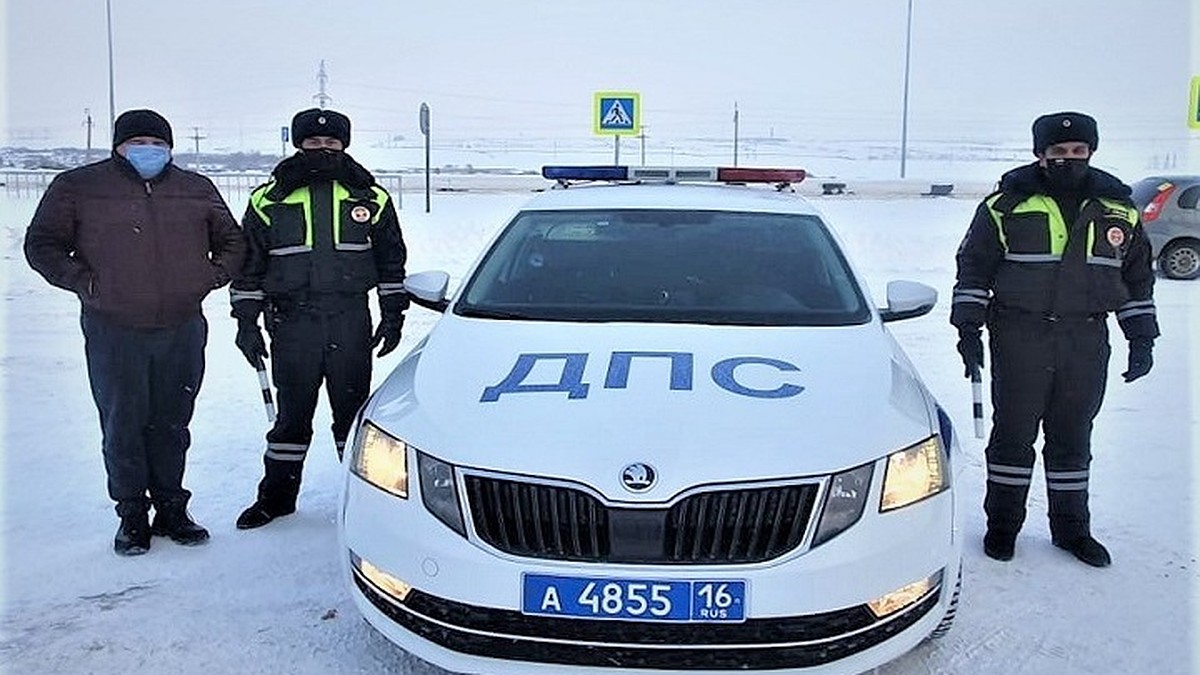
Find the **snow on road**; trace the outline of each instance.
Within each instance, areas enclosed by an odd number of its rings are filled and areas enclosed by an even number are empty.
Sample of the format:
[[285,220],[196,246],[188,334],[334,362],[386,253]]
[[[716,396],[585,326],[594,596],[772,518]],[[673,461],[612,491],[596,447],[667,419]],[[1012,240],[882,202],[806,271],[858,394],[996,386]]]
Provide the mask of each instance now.
[[[334,526],[340,479],[323,400],[297,514],[250,533],[234,529],[235,516],[251,501],[261,470],[262,435],[267,427],[254,374],[234,347],[227,291],[215,292],[205,304],[210,330],[206,376],[196,410],[186,484],[195,493],[191,511],[214,535],[207,546],[184,549],[158,537],[147,556],[125,560],[110,553],[116,520],[105,492],[97,418],[88,390],[76,300],[47,285],[25,265],[20,245],[35,201],[0,199],[3,286],[3,481],[0,485],[0,544],[3,548],[3,614],[0,623],[0,671],[15,673],[433,673],[439,670],[410,657],[369,628],[355,611],[342,578]],[[960,496],[966,538],[962,603],[956,627],[947,637],[876,670],[878,674],[1067,674],[1200,672],[1196,643],[1200,638],[1197,496],[1198,415],[1196,345],[1200,344],[1200,282],[1159,281],[1156,294],[1162,330],[1151,375],[1130,386],[1119,380],[1127,352],[1115,324],[1108,396],[1095,428],[1092,503],[1095,534],[1112,550],[1115,566],[1101,571],[1086,567],[1050,545],[1040,475],[1031,494],[1030,516],[1012,563],[985,559],[978,543],[982,534],[983,442],[971,437],[970,394],[947,321],[956,247],[976,203],[972,199],[827,197],[814,200],[834,224],[878,301],[888,280],[902,278],[930,283],[940,291],[939,306],[928,316],[890,326],[954,421],[962,440]],[[430,215],[409,198],[401,216],[411,253],[409,272],[445,268],[458,278],[507,214],[529,196],[517,193],[437,195]],[[402,348],[375,363],[377,384],[431,325],[437,315],[415,306],[409,313]],[[245,194],[229,196],[235,214],[244,208]]]

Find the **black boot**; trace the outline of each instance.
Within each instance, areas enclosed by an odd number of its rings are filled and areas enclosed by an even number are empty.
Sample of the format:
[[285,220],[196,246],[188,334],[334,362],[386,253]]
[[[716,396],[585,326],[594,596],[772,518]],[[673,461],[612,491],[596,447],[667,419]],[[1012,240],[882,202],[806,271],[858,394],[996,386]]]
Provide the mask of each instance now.
[[254,529],[265,525],[275,519],[295,512],[303,467],[303,463],[295,461],[283,461],[264,457],[264,476],[258,486],[256,501],[240,514],[235,525],[239,529]]
[[983,539],[985,554],[990,558],[1001,561],[1009,561],[1014,557],[1015,549],[1016,532],[989,529]]
[[1112,561],[1109,553],[1103,545],[1087,533],[1070,538],[1064,537],[1053,537],[1051,541],[1054,545],[1071,553],[1078,559],[1085,563],[1094,567],[1108,567]]
[[146,510],[127,512],[121,515],[121,522],[114,539],[114,552],[119,555],[126,556],[135,556],[147,553],[150,547],[151,537],[148,515]]
[[155,504],[155,516],[150,530],[154,535],[168,537],[175,542],[182,545],[191,546],[202,544],[209,539],[209,532],[192,519],[186,508],[187,497]]
[[236,527],[243,530],[248,529],[254,529],[265,525],[277,518],[294,513],[295,501],[288,502],[273,500],[265,500],[260,498],[240,514],[236,522]]

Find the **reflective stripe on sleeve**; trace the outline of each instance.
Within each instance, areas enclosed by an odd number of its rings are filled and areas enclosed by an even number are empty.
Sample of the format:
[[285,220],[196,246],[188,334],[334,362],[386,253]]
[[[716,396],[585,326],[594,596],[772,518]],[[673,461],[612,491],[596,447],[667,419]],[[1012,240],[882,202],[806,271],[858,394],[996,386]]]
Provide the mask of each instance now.
[[1116,314],[1118,321],[1135,316],[1147,314],[1152,315],[1157,314],[1153,300],[1133,300],[1123,304],[1118,309]]
[[959,289],[954,291],[952,298],[952,304],[963,303],[976,303],[987,307],[990,303],[990,299],[988,291],[980,289]]
[[241,290],[230,288],[230,297],[231,303],[246,300],[265,300],[265,293],[261,290]]

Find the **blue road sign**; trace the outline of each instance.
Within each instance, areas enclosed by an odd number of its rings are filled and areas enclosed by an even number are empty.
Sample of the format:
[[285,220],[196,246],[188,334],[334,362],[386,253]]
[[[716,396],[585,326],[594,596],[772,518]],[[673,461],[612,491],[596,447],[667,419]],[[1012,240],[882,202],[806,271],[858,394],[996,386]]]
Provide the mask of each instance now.
[[640,115],[640,94],[633,92],[597,92],[594,96],[593,112],[594,118],[594,132],[598,134],[611,135],[639,135],[641,126]]

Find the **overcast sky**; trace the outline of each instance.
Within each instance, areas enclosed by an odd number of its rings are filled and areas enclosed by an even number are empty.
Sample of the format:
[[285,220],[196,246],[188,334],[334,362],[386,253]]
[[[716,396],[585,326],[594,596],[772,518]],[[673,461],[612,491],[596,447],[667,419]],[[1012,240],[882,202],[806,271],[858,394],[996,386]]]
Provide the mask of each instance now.
[[[279,151],[279,129],[298,110],[313,105],[319,61],[326,60],[331,107],[351,114],[357,144],[379,143],[392,136],[418,137],[418,107],[425,100],[433,110],[435,138],[514,137],[591,138],[591,95],[600,90],[640,91],[648,137],[681,139],[732,135],[733,104],[739,105],[742,135],[798,139],[899,141],[904,77],[906,0],[609,0],[401,1],[383,0],[204,0],[112,0],[116,110],[152,106],[171,119],[180,146],[198,127],[206,149]],[[1196,67],[1200,13],[1189,0],[913,0],[908,131],[910,141],[1027,142],[1030,121],[1040,113],[1065,109],[1087,110],[1099,119],[1102,142],[1192,148],[1200,135],[1186,128],[1189,81]],[[96,119],[95,146],[108,146],[108,75],[105,0],[0,0],[5,3],[5,91],[0,127],[5,145],[85,145],[85,107]]]

